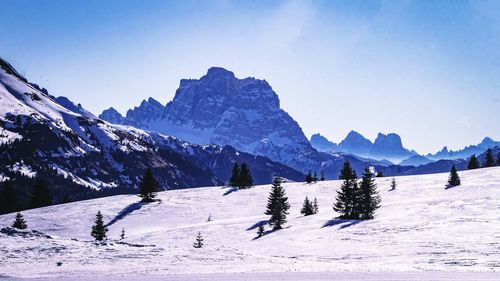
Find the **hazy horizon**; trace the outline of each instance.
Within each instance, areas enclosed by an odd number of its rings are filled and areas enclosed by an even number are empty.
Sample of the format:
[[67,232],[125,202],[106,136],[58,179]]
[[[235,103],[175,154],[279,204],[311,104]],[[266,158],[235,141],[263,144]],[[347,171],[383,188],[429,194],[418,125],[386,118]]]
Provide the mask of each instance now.
[[219,66],[233,71],[238,78],[251,76],[268,81],[280,98],[282,107],[300,124],[307,137],[318,132],[335,143],[341,140],[353,129],[373,141],[378,132],[400,134],[405,146],[423,154],[440,150],[444,146],[454,150],[479,142],[487,136],[500,140],[500,80],[500,36],[500,2],[474,1],[183,1],[71,1],[44,1],[42,5],[35,1],[0,1],[0,54],[32,82],[48,89],[53,96],[65,96],[96,114],[111,106],[123,113],[150,96],[165,104],[172,99],[181,79],[202,77],[210,66]]

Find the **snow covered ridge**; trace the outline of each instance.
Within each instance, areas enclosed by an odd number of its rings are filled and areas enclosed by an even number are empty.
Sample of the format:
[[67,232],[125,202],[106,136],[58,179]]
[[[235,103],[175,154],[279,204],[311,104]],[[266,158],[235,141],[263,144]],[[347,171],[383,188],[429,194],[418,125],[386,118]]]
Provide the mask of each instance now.
[[[389,191],[392,178],[377,178],[376,182],[382,199],[381,207],[371,221],[337,221],[332,205],[341,181],[319,182],[315,184],[285,183],[284,187],[291,206],[284,229],[269,233],[257,239],[257,224],[270,218],[264,214],[270,189],[269,184],[226,194],[224,186],[160,192],[157,197],[162,201],[143,205],[137,195],[124,195],[78,202],[31,210],[23,212],[29,228],[22,233],[39,233],[44,235],[0,233],[0,266],[2,274],[15,277],[44,277],[48,278],[80,276],[84,281],[105,276],[109,279],[125,275],[130,276],[176,274],[224,274],[242,272],[252,273],[267,272],[362,272],[378,274],[389,271],[404,275],[409,271],[424,280],[432,277],[431,272],[453,272],[452,276],[459,276],[462,271],[469,280],[482,279],[473,272],[490,272],[490,279],[500,272],[500,211],[498,204],[500,197],[500,167],[458,172],[463,184],[453,188],[445,189],[449,173],[428,175],[396,177],[397,189]],[[102,213],[109,229],[107,242],[97,245],[89,235],[95,214],[99,209]],[[299,213],[305,196],[318,199],[319,213],[305,217]],[[0,216],[0,228],[9,226],[14,218],[14,214]],[[202,234],[204,246],[198,249],[193,247],[198,231]],[[123,228],[126,239],[118,240]]]
[[[55,98],[39,87],[18,74],[10,64],[0,58],[0,156],[0,181],[7,179],[17,181],[19,186],[31,186],[30,179],[41,174],[54,186],[56,203],[65,193],[74,200],[96,196],[95,191],[106,189],[117,189],[116,193],[130,192],[137,184],[139,178],[147,167],[151,167],[165,189],[205,186],[222,184],[229,173],[233,161],[247,161],[256,166],[255,182],[265,183],[270,182],[272,175],[278,173],[295,180],[302,179],[303,175],[292,169],[264,158],[259,158],[243,153],[239,156],[235,150],[218,147],[204,147],[128,126],[111,124],[98,118],[88,111],[64,97]],[[24,190],[21,195],[28,198],[29,190]]]

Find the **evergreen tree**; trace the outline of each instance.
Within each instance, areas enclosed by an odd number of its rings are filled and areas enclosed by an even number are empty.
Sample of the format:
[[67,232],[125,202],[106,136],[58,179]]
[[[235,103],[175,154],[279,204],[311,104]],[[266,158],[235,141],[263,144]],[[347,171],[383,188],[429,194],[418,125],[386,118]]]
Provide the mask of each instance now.
[[396,189],[397,185],[395,178],[393,178],[391,182],[391,187],[390,191],[392,191]]
[[325,181],[326,177],[325,176],[324,170],[321,171],[321,176],[320,181]]
[[339,175],[339,179],[341,180],[352,179],[357,179],[357,177],[356,172],[352,168],[348,160],[346,159],[345,159]]
[[480,165],[478,160],[475,154],[474,154],[470,157],[467,168],[470,169],[468,170],[480,168]]
[[316,214],[319,212],[319,208],[317,199],[315,196],[313,203],[313,213]]
[[243,164],[241,166],[239,180],[239,188],[242,189],[251,188],[253,185],[254,184],[252,176],[250,171],[246,163],[244,161]]
[[313,178],[311,171],[309,171],[305,178],[306,183],[310,184],[311,182],[312,184]]
[[91,236],[95,238],[95,240],[100,241],[106,239],[106,234],[108,230],[106,226],[104,224],[103,217],[100,211],[97,212],[94,222],[94,224],[92,227]]
[[457,186],[461,184],[461,182],[455,166],[456,165],[452,165],[450,173],[448,182],[449,186]]
[[125,239],[125,231],[123,227],[120,235],[120,239],[122,240]]
[[483,163],[483,167],[491,167],[495,166],[495,163],[492,150],[490,147],[489,149],[487,149],[485,158],[485,162]]
[[374,211],[380,207],[380,198],[376,189],[376,185],[372,176],[370,169],[366,167],[363,174],[361,181],[359,185],[360,189],[360,195],[359,204],[355,204],[360,208],[354,213],[359,213],[359,218],[364,219],[373,219]]
[[500,166],[500,151],[497,156],[496,165],[499,166]]
[[314,209],[313,205],[310,200],[309,200],[307,196],[306,197],[304,201],[303,206],[300,212],[302,212],[300,213],[305,215],[303,216],[308,216],[314,214]]
[[229,181],[229,185],[232,187],[238,187],[239,185],[240,172],[240,168],[237,162],[235,162],[232,169],[232,173]]
[[201,232],[199,232],[196,238],[196,242],[193,245],[194,248],[202,248],[203,246],[203,239],[201,235]]
[[142,199],[143,202],[153,202],[157,192],[160,190],[160,186],[158,182],[154,176],[151,170],[151,169],[148,168],[145,172],[145,173],[141,181],[139,188],[139,195]]
[[49,206],[53,203],[52,199],[52,195],[48,187],[48,184],[42,179],[37,179],[33,187],[33,190],[30,205],[31,208],[38,208],[42,207]]
[[282,181],[280,177],[275,177],[272,184],[272,189],[268,198],[267,209],[265,213],[267,215],[271,215],[269,222],[270,225],[273,226],[273,230],[281,229],[283,224],[286,223],[286,218],[287,212],[290,207],[288,200],[286,196],[284,188],[281,185],[281,181]]
[[376,175],[376,177],[384,177],[383,173],[381,172],[383,171],[378,171]]
[[15,219],[15,220],[12,225],[13,228],[22,229],[26,229],[27,227],[26,221],[23,216],[20,212],[17,212]]
[[262,223],[260,223],[258,227],[257,234],[259,238],[263,236],[264,235],[264,231],[265,231],[264,227]]
[[4,214],[13,212],[17,210],[18,208],[18,200],[14,190],[12,186],[11,182],[7,181],[3,183],[3,188],[1,193],[0,194],[0,214]]
[[345,219],[358,219],[359,215],[357,212],[357,204],[359,197],[359,189],[357,183],[357,177],[355,171],[351,167],[348,161],[346,160],[340,172],[340,176],[339,178],[344,180],[339,191],[337,193],[336,201],[333,206],[334,211],[340,213],[340,218]]
[[315,171],[313,176],[313,180],[316,184],[318,177],[317,176],[317,172]]
[[61,199],[61,204],[70,203],[71,201],[71,200],[68,194],[64,194],[62,200]]

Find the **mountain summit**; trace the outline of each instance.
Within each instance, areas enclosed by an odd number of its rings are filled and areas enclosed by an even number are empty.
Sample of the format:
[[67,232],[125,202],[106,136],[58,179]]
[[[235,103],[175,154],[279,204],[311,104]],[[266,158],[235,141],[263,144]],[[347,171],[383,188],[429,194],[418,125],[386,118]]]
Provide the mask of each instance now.
[[242,79],[236,78],[233,72],[220,67],[211,67],[201,79],[182,79],[172,101],[164,106],[151,99],[142,102],[140,106],[128,111],[125,118],[112,109],[105,110],[99,117],[110,122],[135,126],[139,128],[175,136],[190,142],[203,145],[207,144],[230,145],[241,151],[268,157],[274,160],[304,171],[304,165],[312,165],[309,155],[316,153],[305,136],[299,125],[290,115],[280,108],[280,102],[278,96],[266,81],[250,77]]

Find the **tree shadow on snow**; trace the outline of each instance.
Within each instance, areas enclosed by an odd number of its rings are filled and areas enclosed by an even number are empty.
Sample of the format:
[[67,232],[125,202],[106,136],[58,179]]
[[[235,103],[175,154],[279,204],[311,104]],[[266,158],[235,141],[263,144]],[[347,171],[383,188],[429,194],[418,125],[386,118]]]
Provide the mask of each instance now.
[[238,191],[238,188],[234,187],[233,187],[229,189],[222,195],[225,196],[226,196],[234,192]]
[[144,203],[142,202],[137,202],[131,204],[120,211],[106,226],[109,226],[124,218],[131,213],[140,209]]
[[260,221],[254,224],[245,230],[249,231],[257,229],[260,225],[264,225],[263,226],[268,224],[270,222],[267,220],[264,220]]
[[340,225],[339,229],[343,229],[357,224],[362,222],[362,220],[356,220],[340,219],[337,218],[330,220],[323,225],[322,228],[336,226],[336,225]]
[[446,185],[445,186],[445,190],[453,188],[458,187],[458,185],[456,186],[448,184]]
[[[274,230],[274,229],[265,230],[261,236],[260,237],[258,236],[253,238],[252,241],[257,240],[267,235],[281,230],[290,228],[292,226],[289,226],[285,227],[281,229]],[[257,226],[258,228],[258,224],[256,224]],[[266,220],[265,222],[267,222]]]

